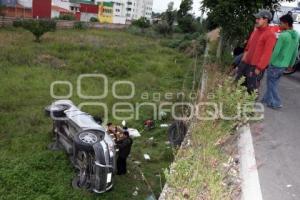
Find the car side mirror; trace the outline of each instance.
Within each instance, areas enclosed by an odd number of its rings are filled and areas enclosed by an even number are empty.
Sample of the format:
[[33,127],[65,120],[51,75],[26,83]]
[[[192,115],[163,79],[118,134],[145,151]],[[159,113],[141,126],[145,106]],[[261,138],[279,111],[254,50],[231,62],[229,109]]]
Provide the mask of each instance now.
[[93,118],[96,122],[97,123],[100,125],[104,122],[103,121],[101,117],[97,116],[93,116]]

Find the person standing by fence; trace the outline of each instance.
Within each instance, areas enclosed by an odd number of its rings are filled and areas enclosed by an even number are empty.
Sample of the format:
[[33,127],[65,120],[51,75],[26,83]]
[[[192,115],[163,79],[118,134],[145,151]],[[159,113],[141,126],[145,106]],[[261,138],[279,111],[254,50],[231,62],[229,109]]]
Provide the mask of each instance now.
[[264,72],[270,61],[271,55],[276,42],[276,37],[274,32],[270,30],[269,24],[273,18],[271,12],[265,10],[261,10],[260,12],[254,15],[256,18],[256,22],[254,31],[252,32],[248,42],[243,56],[242,61],[238,67],[237,75],[236,76],[236,80],[239,80],[243,75],[246,79],[244,85],[247,87],[247,91],[250,93],[259,88],[260,82],[263,76]]

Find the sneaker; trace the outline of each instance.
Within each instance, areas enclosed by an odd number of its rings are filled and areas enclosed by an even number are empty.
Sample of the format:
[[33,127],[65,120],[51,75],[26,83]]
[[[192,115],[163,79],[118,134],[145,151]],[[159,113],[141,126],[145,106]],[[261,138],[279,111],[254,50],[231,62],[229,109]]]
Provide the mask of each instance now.
[[284,106],[281,105],[277,106],[270,105],[266,105],[270,108],[276,110],[280,109]]

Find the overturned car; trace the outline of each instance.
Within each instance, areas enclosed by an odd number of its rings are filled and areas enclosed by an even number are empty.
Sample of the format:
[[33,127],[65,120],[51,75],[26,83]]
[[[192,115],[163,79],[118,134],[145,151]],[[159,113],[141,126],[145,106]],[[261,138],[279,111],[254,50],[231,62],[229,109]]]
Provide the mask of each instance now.
[[72,163],[78,172],[72,182],[73,187],[86,189],[96,193],[103,193],[110,190],[113,186],[113,177],[116,169],[115,164],[116,158],[115,144],[111,137],[101,125],[95,121],[95,119],[90,115],[81,111],[69,100],[59,100],[50,105],[45,108],[46,113],[53,121],[53,133],[54,143],[48,146],[53,150],[64,149],[69,156]]

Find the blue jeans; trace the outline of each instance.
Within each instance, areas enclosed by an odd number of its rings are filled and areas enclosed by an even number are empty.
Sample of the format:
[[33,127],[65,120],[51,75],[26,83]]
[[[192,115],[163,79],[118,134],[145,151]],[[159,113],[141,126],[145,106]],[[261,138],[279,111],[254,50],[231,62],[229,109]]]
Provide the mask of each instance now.
[[268,106],[272,107],[277,108],[282,106],[280,96],[279,98],[278,89],[278,84],[281,77],[282,76],[285,69],[286,68],[282,68],[270,65],[268,69],[267,70],[267,89],[264,96],[262,100],[262,102],[267,104]]

